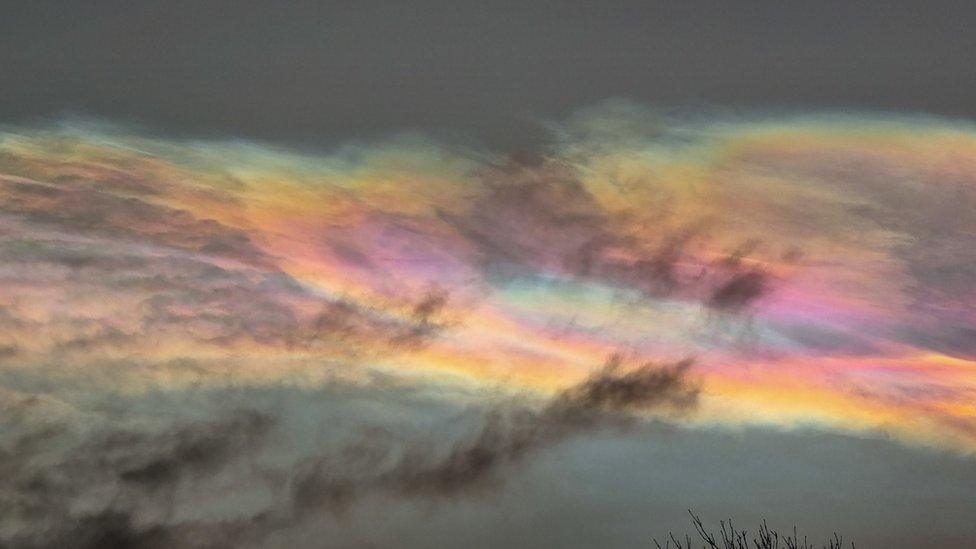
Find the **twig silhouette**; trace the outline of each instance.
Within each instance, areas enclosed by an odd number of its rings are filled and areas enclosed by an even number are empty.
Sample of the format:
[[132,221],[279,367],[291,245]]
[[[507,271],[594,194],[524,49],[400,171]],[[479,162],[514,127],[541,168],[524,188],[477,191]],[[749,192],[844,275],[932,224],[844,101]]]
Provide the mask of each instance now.
[[[795,525],[791,535],[782,533],[769,527],[765,519],[760,524],[756,535],[750,538],[747,530],[737,530],[732,520],[720,521],[719,538],[706,528],[700,516],[689,510],[693,526],[702,543],[702,549],[816,549],[805,535],[801,543]],[[683,543],[673,533],[669,532],[668,539],[663,547],[655,537],[653,541],[657,549],[693,549],[691,535],[686,535]],[[821,548],[826,549],[844,549],[844,538],[835,532]],[[849,544],[850,549],[856,549],[855,544],[852,540]]]

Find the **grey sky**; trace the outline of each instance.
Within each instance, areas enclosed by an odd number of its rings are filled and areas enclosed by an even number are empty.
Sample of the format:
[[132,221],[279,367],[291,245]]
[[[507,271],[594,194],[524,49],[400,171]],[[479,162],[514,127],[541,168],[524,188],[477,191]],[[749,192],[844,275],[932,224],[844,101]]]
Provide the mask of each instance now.
[[972,2],[554,2],[83,2],[4,2],[0,23],[0,121],[13,122],[73,113],[141,123],[170,132],[283,140],[295,144],[329,143],[408,129],[435,131],[505,149],[531,148],[544,135],[534,122],[540,117],[556,117],[614,95],[660,106],[906,110],[967,117],[976,116],[976,34],[972,30],[976,7]]

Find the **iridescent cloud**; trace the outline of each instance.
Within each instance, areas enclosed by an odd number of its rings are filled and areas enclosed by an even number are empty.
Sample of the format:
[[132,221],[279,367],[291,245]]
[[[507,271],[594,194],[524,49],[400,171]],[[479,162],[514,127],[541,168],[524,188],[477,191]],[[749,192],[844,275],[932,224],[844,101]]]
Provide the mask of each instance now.
[[[906,441],[940,444],[968,451],[976,448],[976,164],[976,128],[936,119],[846,115],[664,117],[634,105],[609,102],[552,125],[552,144],[542,155],[505,157],[410,136],[344,147],[319,155],[239,142],[178,141],[80,123],[44,129],[7,128],[0,139],[0,362],[9,380],[37,374],[94,379],[93,386],[126,391],[236,383],[320,382],[328,372],[389,372],[432,380],[451,380],[487,394],[498,388],[547,392],[572,384],[617,352],[641,362],[695,358],[694,374],[702,383],[700,410],[690,421],[721,424],[819,425],[844,430],[887,431]],[[30,392],[10,381],[7,393]]]

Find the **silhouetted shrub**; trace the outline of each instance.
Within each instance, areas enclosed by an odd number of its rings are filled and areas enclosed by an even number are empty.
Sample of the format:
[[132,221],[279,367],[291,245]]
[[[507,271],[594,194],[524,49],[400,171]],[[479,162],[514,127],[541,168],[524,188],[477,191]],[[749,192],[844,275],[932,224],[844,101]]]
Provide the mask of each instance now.
[[[778,531],[770,529],[765,520],[760,524],[756,536],[750,538],[747,530],[736,530],[732,520],[720,522],[719,537],[706,529],[700,517],[693,512],[689,510],[696,533],[705,549],[816,549],[805,536],[801,542],[794,526],[792,535],[781,535]],[[686,534],[683,541],[678,539],[672,532],[663,545],[655,538],[654,543],[658,549],[694,549],[692,535]],[[844,549],[844,538],[835,533],[832,538],[828,539],[821,547],[825,549]],[[856,549],[853,540],[850,544],[850,549]]]

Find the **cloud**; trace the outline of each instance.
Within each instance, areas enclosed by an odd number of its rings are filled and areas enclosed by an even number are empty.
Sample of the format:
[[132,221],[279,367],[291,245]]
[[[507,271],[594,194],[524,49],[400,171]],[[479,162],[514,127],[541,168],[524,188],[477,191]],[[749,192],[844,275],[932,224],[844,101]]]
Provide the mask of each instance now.
[[827,325],[822,326],[806,324],[794,325],[775,326],[776,330],[810,351],[817,353],[842,356],[870,356],[879,352],[878,348],[873,344],[871,340]]
[[767,275],[763,272],[756,269],[735,274],[726,281],[713,290],[707,302],[709,306],[719,310],[728,311],[738,311],[760,298],[768,291],[768,284]]
[[[504,471],[565,440],[608,427],[620,429],[631,426],[646,414],[664,418],[690,413],[696,408],[698,387],[688,376],[689,360],[671,365],[646,364],[626,370],[615,356],[599,371],[541,404],[522,399],[492,406],[471,430],[445,449],[443,439],[403,438],[380,427],[357,427],[353,441],[330,449],[291,449],[277,458],[288,424],[299,419],[281,410],[231,409],[199,419],[178,422],[161,428],[111,426],[79,431],[76,426],[60,425],[44,429],[27,422],[27,432],[10,440],[0,456],[6,542],[25,547],[46,547],[68,542],[75,547],[99,547],[111,542],[120,546],[197,547],[232,546],[246,535],[253,544],[277,531],[298,528],[321,512],[336,514],[369,495],[411,499],[459,496],[498,484]],[[273,494],[263,507],[241,510],[226,518],[191,517],[173,512],[189,498],[205,498],[207,491],[232,489],[232,493],[252,491],[263,484]],[[325,388],[324,397],[351,403],[339,384]],[[379,398],[377,391],[366,386],[360,397]],[[209,401],[208,408],[224,406],[218,401]]]
[[[447,298],[446,291],[410,315],[317,294],[274,265],[274,259],[252,245],[246,234],[213,221],[196,219],[189,212],[163,209],[132,198],[121,198],[94,191],[69,191],[51,186],[18,183],[29,190],[12,192],[0,208],[15,217],[5,245],[0,247],[8,283],[21,287],[21,295],[37,295],[30,307],[47,309],[41,332],[20,308],[16,294],[7,295],[2,317],[9,328],[2,336],[31,341],[27,349],[19,349],[23,359],[45,353],[80,356],[115,349],[138,352],[147,345],[195,343],[202,346],[235,348],[249,343],[289,350],[314,350],[325,355],[380,354],[409,343],[409,348],[421,348],[447,326],[435,319]],[[40,202],[35,199],[39,189],[54,202]],[[421,302],[436,295],[420,296]]]
[[[198,475],[210,472],[231,459],[240,459],[242,455],[260,444],[262,439],[273,426],[273,418],[249,409],[235,414],[225,421],[200,425],[184,426],[174,431],[153,437],[152,444],[158,446],[147,453],[150,459],[126,457],[118,466],[118,478],[125,483],[157,489],[173,484],[188,475]],[[126,446],[125,453],[131,452],[133,444],[142,442],[137,436],[135,441],[124,435],[121,440],[114,437],[98,442],[95,448],[88,451],[105,456],[118,447],[120,442]]]
[[610,219],[579,180],[572,167],[551,159],[536,165],[526,165],[513,160],[504,165],[487,169],[479,175],[479,195],[461,213],[439,211],[439,216],[459,233],[478,252],[478,259],[491,274],[511,275],[525,269],[557,269],[577,267],[570,259],[582,248],[593,247],[600,239],[613,239],[608,232]]
[[[674,298],[695,300],[713,277],[706,277],[711,267],[695,257],[700,246],[708,241],[707,223],[704,217],[680,221],[671,220],[668,212],[652,216],[650,228],[635,226],[634,220],[641,217],[634,208],[611,209],[602,204],[585,185],[577,166],[551,157],[528,164],[512,159],[503,165],[487,169],[479,175],[481,195],[471,201],[469,209],[461,213],[439,212],[439,216],[477,251],[477,259],[489,277],[512,278],[540,272],[597,281],[635,290],[651,298]],[[757,267],[703,290],[711,295],[705,305],[735,313],[768,290],[771,282]],[[726,263],[725,268],[732,271],[738,264]],[[742,249],[738,254],[747,255],[751,249]]]
[[390,437],[379,431],[346,448],[339,454],[317,458],[301,467],[292,482],[293,505],[300,514],[320,509],[340,510],[365,493],[379,492],[411,497],[438,497],[453,496],[483,488],[501,480],[495,476],[546,448],[582,434],[609,427],[623,428],[629,425],[641,414],[686,414],[697,408],[698,386],[687,377],[690,360],[668,365],[646,364],[623,372],[620,358],[615,356],[601,369],[580,383],[561,391],[539,408],[520,403],[497,406],[486,412],[480,426],[454,444],[444,453],[436,452],[436,445],[410,444],[400,450],[390,444]]
[[227,227],[212,219],[200,219],[187,211],[155,204],[139,198],[117,195],[91,188],[75,188],[65,185],[58,186],[36,182],[12,180],[4,179],[0,199],[0,211],[22,217],[27,222],[43,226],[50,225],[74,233],[103,235],[124,240],[141,240],[182,250],[238,260],[252,265],[268,267],[270,263],[268,256],[255,247],[247,233]]
[[[228,544],[342,518],[344,509],[389,501],[437,502],[491,489],[550,448],[594,440],[586,435],[640,424],[641,417],[795,427],[798,418],[834,429],[883,429],[903,438],[970,449],[976,440],[965,403],[972,393],[973,283],[974,140],[971,129],[927,119],[910,125],[880,117],[663,117],[635,104],[600,106],[556,124],[552,141],[531,157],[501,158],[491,152],[395,140],[302,154],[242,142],[186,141],[96,129],[10,130],[0,138],[0,388],[4,425],[5,505],[22,510],[1,525],[4,537],[43,546],[53,539],[114,537],[115,543]],[[652,364],[628,369],[618,361],[546,402],[525,397],[489,404],[483,414],[457,411],[485,400],[495,386],[515,392],[562,386],[617,348]],[[700,399],[681,356],[694,356],[710,398]],[[160,394],[226,389],[215,402]],[[362,392],[334,382],[339,378],[373,380]]]
[[[64,427],[37,428],[19,437],[3,452],[0,467],[3,471],[2,503],[8,529],[11,523],[22,525],[11,534],[6,528],[3,537],[16,547],[51,547],[67,545],[83,547],[165,547],[184,546],[176,541],[164,513],[172,493],[184,483],[201,483],[261,448],[274,423],[272,416],[250,410],[226,412],[225,417],[203,420],[156,432],[150,430],[116,429],[81,436],[80,442],[71,443],[80,436]],[[163,519],[152,518],[154,513],[163,513]]]

